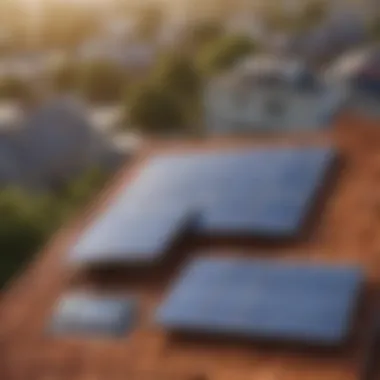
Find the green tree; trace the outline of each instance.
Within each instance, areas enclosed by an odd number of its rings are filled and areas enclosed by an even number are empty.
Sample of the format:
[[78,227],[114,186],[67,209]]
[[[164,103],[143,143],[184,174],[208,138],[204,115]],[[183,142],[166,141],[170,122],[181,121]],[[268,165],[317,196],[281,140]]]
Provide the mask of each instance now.
[[129,119],[133,126],[135,128],[141,132],[151,134],[163,134],[176,132],[181,127],[184,125],[184,118],[183,111],[179,102],[168,90],[159,86],[150,85],[140,87],[131,98],[129,104]]
[[5,189],[0,194],[0,211],[2,216],[0,224],[0,246],[2,254],[2,258],[0,268],[0,286],[3,286],[14,273],[29,260],[31,256],[43,243],[56,226],[56,221],[51,220],[52,212],[51,202],[49,198],[43,198],[29,195],[17,189]]
[[250,54],[256,51],[256,46],[253,40],[244,36],[229,36],[222,39],[215,44],[208,47],[200,54],[199,61],[200,67],[206,72],[217,72],[231,67],[240,60]]
[[124,92],[126,84],[126,79],[125,74],[121,68],[117,65],[109,62],[99,61],[96,61],[85,64],[81,71],[81,86],[82,94],[90,101],[96,103],[106,103],[120,100]]
[[2,216],[0,223],[0,247],[2,254],[0,260],[0,287],[4,286],[12,276],[28,263],[33,256],[59,226],[65,221],[70,218],[94,196],[104,185],[109,176],[102,171],[95,168],[85,173],[79,178],[68,184],[64,190],[57,194],[38,196],[29,194],[16,188],[3,189],[0,193],[0,212]]
[[165,58],[158,67],[156,73],[156,79],[161,87],[171,92],[173,96],[177,97],[182,100],[187,101],[196,99],[199,95],[201,87],[201,76],[196,66],[191,59],[181,55],[172,55]]
[[104,185],[108,179],[107,173],[102,170],[98,168],[92,168],[84,173],[78,178],[65,186],[65,187],[61,193],[59,199],[62,205],[65,209],[66,214],[73,213],[84,205],[91,200],[91,199]]

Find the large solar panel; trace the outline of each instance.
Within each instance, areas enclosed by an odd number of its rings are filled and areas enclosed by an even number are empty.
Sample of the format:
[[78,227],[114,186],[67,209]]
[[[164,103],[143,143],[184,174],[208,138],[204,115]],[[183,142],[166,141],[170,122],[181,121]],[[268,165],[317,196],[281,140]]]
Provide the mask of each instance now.
[[107,296],[100,296],[89,294],[84,292],[68,293],[62,297],[57,304],[54,311],[48,327],[48,333],[55,335],[75,335],[98,336],[119,336],[124,334],[131,329],[134,322],[136,305],[135,300],[127,297]]
[[95,224],[82,238],[72,251],[71,258],[72,262],[85,265],[147,263],[151,263],[162,257],[181,234],[194,223],[196,214],[192,213],[185,205],[176,205],[169,207],[159,207],[147,209],[135,207],[114,208]]
[[188,266],[157,311],[156,318],[157,322],[169,330],[175,331],[230,335],[275,340],[297,341],[311,344],[334,345],[342,343],[348,334],[363,280],[362,272],[356,267],[317,266],[303,263],[285,263],[248,259],[235,259],[202,258],[194,261]]
[[199,214],[198,232],[217,235],[240,234],[276,237],[292,236],[298,233],[313,201],[313,197],[323,182],[324,176],[335,156],[334,150],[329,147],[323,148],[275,148],[243,150],[224,152],[207,152],[195,154],[166,155],[158,156],[149,161],[134,181],[120,192],[108,209],[84,234],[73,250],[72,257],[75,262],[96,263],[109,263],[150,262],[162,256],[167,249],[187,224],[192,224],[195,214]]

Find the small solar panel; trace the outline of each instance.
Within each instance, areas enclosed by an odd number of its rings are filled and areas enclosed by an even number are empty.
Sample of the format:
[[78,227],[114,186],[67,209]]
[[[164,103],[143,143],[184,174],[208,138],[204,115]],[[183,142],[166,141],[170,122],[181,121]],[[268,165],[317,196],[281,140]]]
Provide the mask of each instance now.
[[131,329],[134,322],[136,303],[132,298],[112,296],[98,296],[82,292],[70,293],[62,297],[57,304],[48,327],[48,333],[55,335],[62,335],[119,336],[124,334]]
[[171,207],[159,207],[148,209],[132,209],[120,207],[104,215],[82,238],[72,251],[71,259],[75,264],[97,265],[102,263],[111,264],[146,263],[151,263],[162,257],[181,234],[194,223],[195,215],[184,206],[176,205]]
[[285,263],[248,259],[234,259],[202,258],[194,261],[187,267],[177,283],[157,311],[156,319],[159,324],[172,331],[235,335],[242,337],[305,342],[309,344],[334,345],[342,343],[348,335],[363,280],[363,276],[359,268],[353,267],[318,266],[302,263]]

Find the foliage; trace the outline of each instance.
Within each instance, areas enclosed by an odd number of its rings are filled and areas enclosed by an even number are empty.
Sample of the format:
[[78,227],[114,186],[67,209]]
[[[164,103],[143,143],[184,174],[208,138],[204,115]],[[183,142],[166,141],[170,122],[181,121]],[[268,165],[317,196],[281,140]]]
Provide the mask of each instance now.
[[96,191],[102,188],[108,177],[107,177],[106,173],[98,168],[93,168],[85,173],[79,178],[66,186],[62,191],[59,198],[63,204],[65,204],[67,209],[75,213],[77,209],[88,202]]
[[80,178],[67,185],[66,189],[59,194],[45,195],[41,196],[29,194],[19,189],[12,188],[4,189],[0,192],[0,212],[2,216],[0,224],[0,247],[2,254],[0,264],[0,287],[4,286],[11,277],[25,265],[58,227],[91,199],[94,194],[103,186],[107,178],[106,174],[95,169],[86,173]]
[[131,97],[129,108],[129,117],[133,127],[144,133],[153,134],[168,133],[176,131],[176,129],[184,124],[184,116],[179,102],[166,88],[156,85],[146,85],[139,88]]
[[201,77],[193,61],[185,56],[181,55],[170,55],[163,60],[156,70],[156,79],[159,85],[166,90],[172,93],[172,95],[182,100],[186,101],[194,99],[199,95],[201,86]]
[[47,237],[54,223],[47,216],[52,212],[48,200],[30,196],[16,189],[8,189],[1,192],[0,197],[0,211],[2,215],[0,226],[0,245],[2,254],[0,278],[0,286],[4,285],[10,275],[14,273],[21,266],[25,264],[31,253],[38,249],[41,244]]
[[200,67],[206,72],[211,72],[211,73],[230,68],[238,61],[256,50],[256,45],[252,39],[244,36],[237,35],[235,36],[228,36],[223,38],[213,45],[208,47],[200,54],[199,61]]
[[80,85],[82,93],[90,102],[99,103],[104,103],[118,101],[122,97],[126,83],[126,78],[122,69],[118,65],[103,61],[95,61],[85,64],[81,71]]
[[12,76],[8,76],[0,79],[0,98],[4,98],[14,100],[24,100],[28,99],[32,96],[32,92],[31,88],[28,83],[24,80],[20,78]]

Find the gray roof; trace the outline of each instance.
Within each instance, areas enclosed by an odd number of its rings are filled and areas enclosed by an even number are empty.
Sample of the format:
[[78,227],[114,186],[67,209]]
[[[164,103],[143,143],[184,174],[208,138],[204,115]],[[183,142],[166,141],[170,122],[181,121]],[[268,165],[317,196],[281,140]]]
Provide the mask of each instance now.
[[68,179],[79,174],[90,167],[103,167],[110,169],[110,162],[114,165],[115,150],[109,140],[100,132],[95,130],[85,117],[83,110],[79,104],[70,100],[60,99],[38,109],[33,112],[20,127],[19,130],[14,130],[8,137],[4,136],[0,139],[0,179],[4,178],[3,183],[9,181],[15,182],[24,179],[29,187],[35,184],[43,187],[48,186],[54,181]]
[[14,135],[5,131],[0,134],[0,186],[11,185],[9,186],[18,185],[25,185],[28,181],[28,170],[24,164],[20,150]]

